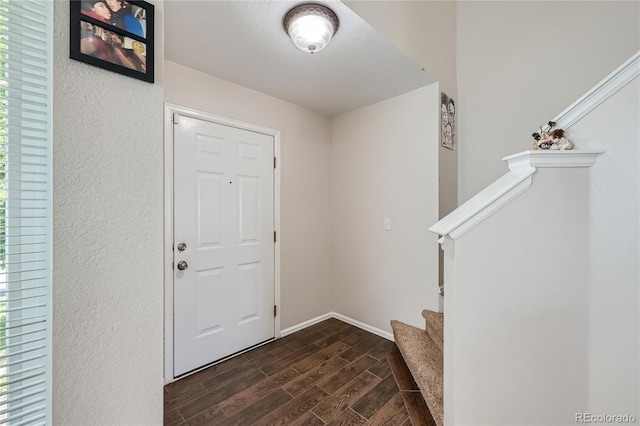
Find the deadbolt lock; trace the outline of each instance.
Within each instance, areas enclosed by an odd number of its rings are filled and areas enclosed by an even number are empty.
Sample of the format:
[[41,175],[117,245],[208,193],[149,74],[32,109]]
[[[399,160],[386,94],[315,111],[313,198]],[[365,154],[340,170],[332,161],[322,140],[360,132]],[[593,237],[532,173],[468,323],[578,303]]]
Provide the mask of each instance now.
[[185,243],[179,243],[177,246],[178,251],[179,251],[183,252],[182,251],[186,250],[187,246]]

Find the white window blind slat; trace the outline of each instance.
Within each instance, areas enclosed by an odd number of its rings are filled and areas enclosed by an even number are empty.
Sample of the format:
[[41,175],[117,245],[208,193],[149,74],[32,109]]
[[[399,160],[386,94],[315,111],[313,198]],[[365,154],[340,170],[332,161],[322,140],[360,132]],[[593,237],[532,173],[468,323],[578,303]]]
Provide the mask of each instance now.
[[[26,296],[18,298],[7,298],[5,301],[9,304],[15,303],[19,301],[23,301],[31,299],[41,299],[47,295],[45,294],[36,294],[32,296]],[[9,345],[8,345],[6,346],[11,346]]]
[[[34,145],[22,144],[20,147],[24,149],[35,149],[40,150],[47,149],[47,147],[46,146]],[[7,147],[17,147],[18,145],[11,143],[0,143],[0,146]],[[8,175],[11,175],[11,172],[7,172]],[[0,120],[2,120],[2,117],[0,117]]]
[[[21,306],[12,309],[8,309],[0,310],[0,313],[2,313],[23,312],[25,310],[32,309],[43,308],[47,306],[46,304],[36,304],[32,305]],[[1,359],[3,357],[1,356],[0,356]]]
[[[12,136],[15,138],[26,139],[32,140],[33,141],[47,142],[47,138],[42,138],[34,137],[32,136],[28,137],[25,135],[15,132],[11,130],[5,130],[0,132],[0,136],[4,136],[8,138]],[[43,113],[42,113],[43,118],[47,114]],[[9,99],[9,96],[5,98]],[[34,145],[38,146],[38,143]],[[10,120],[6,120],[4,121],[8,121]],[[15,147],[15,144],[11,144],[14,145]],[[39,145],[42,146],[44,145]]]
[[[44,402],[45,398],[41,396],[36,399],[34,399],[31,401],[27,403],[14,403],[11,407],[10,409],[4,410],[0,410],[0,416],[2,415],[20,410],[23,408],[31,406],[34,403],[39,403]],[[24,398],[14,398],[13,401],[18,401]],[[32,393],[31,396],[35,396],[39,394],[37,393]]]
[[4,292],[7,297],[17,297],[13,295],[28,290],[33,290],[44,289],[48,288],[48,285],[41,285],[41,282],[47,277],[35,275],[37,276],[30,278],[15,279],[13,280],[7,280],[5,284],[20,284],[20,290],[11,289]]
[[35,389],[41,391],[46,391],[46,388],[42,385],[46,384],[46,380],[41,379],[38,381],[33,381],[26,385],[22,386],[17,386],[13,388],[11,393],[9,392],[0,392],[0,400],[6,401],[10,399],[10,394],[14,392],[14,397],[24,395],[26,390],[31,390]]
[[13,415],[9,415],[7,419],[9,424],[13,426],[27,425],[31,423],[35,420],[42,418],[45,414],[42,413],[43,409],[46,409],[46,405],[34,405],[33,403],[29,405],[31,408],[19,412],[19,414]]
[[[47,129],[43,129],[42,127],[36,126],[30,126],[29,124],[29,120],[22,119],[22,124],[25,124],[22,126],[13,126],[15,127],[11,130],[26,130],[31,132],[35,132],[46,135],[47,131]],[[13,120],[17,119],[17,117],[3,117],[6,119]],[[45,147],[39,146],[37,147],[39,148],[43,148]],[[40,121],[42,120],[37,120]],[[23,148],[25,147],[20,147]]]
[[[38,415],[40,416],[35,416],[33,419],[29,420],[29,426],[46,426],[47,424],[45,421],[41,420],[45,416],[41,415]],[[13,426],[21,426],[17,424]]]
[[[46,86],[47,81],[48,82],[46,73],[44,74],[35,74],[28,71],[22,70],[14,69],[7,73],[5,78],[2,79],[11,84],[11,83],[21,85],[25,88],[38,88],[38,86]],[[43,90],[48,90],[46,89],[40,89]]]
[[[39,333],[43,333],[43,334],[48,330],[45,328],[41,328],[39,329],[35,328],[31,331],[20,333],[15,334],[13,337],[21,337],[28,336]],[[0,392],[0,395],[2,395],[2,392]]]
[[[33,98],[47,100],[47,94],[39,93],[35,90],[26,90],[27,88],[23,89],[13,89],[6,91],[12,96],[6,98],[11,99],[16,99],[16,95],[29,96]],[[32,101],[23,97],[19,99],[25,104],[41,106],[47,106],[47,102],[38,102]],[[0,55],[4,52],[0,49]],[[44,63],[46,66],[46,61]],[[43,129],[46,130],[46,127]]]
[[44,337],[40,337],[40,338],[28,340],[15,344],[11,345],[7,345],[4,347],[8,349],[11,348],[15,347],[18,345],[24,345],[28,344],[41,342],[46,339]]
[[[27,233],[23,234],[19,233],[5,233],[5,238],[11,238],[15,239],[28,237],[30,238],[41,237],[45,237],[48,235],[45,233],[31,234]],[[42,271],[46,268],[40,268],[38,269],[33,269],[13,271],[8,271],[3,274],[7,274],[6,275],[10,274],[25,273],[31,272]],[[0,276],[4,273],[0,272]]]
[[12,421],[10,422],[11,426],[23,426],[27,425],[32,426],[45,425],[48,423],[45,421],[39,421],[42,419],[46,418],[46,414],[37,413],[32,416],[25,419],[21,421]]
[[[23,79],[19,78],[13,78],[16,77],[15,72],[11,72],[12,77],[8,76],[2,79],[11,84],[18,84],[22,86],[22,90],[32,89],[37,90],[39,94],[42,90],[47,91],[47,85],[43,84],[36,83],[32,81],[27,81]],[[42,76],[42,80],[46,80],[46,78]],[[17,77],[21,77],[18,74]]]
[[[26,260],[20,263],[16,262],[5,262],[5,265],[9,266],[12,265],[17,265],[15,264],[21,265],[27,263],[36,263],[33,261],[26,261]],[[8,311],[5,309],[0,308],[0,312],[4,311]],[[35,262],[43,262],[42,260],[38,260]],[[28,265],[31,266],[42,266],[40,265]],[[44,262],[46,262],[45,260]]]
[[[24,154],[17,154],[16,157],[16,161],[12,161],[11,165],[15,166],[16,165],[28,166],[47,167],[47,163],[48,157],[40,157],[39,163],[37,158],[29,158],[28,161],[22,161]],[[9,163],[0,160],[0,167],[8,164]],[[25,191],[24,189],[18,188],[11,188],[11,190],[16,191],[16,190],[21,191]],[[28,183],[27,179],[19,182],[24,185]]]
[[[28,123],[37,124],[41,126],[45,126],[45,127],[31,127],[37,129],[43,132],[47,132],[46,131],[46,125],[49,123],[45,120],[32,118],[27,118],[19,116],[12,115],[0,112],[0,116],[4,119],[19,119]],[[22,91],[22,93],[27,93],[31,95],[34,92],[28,91],[30,92]],[[39,95],[38,97],[43,98],[41,99],[46,99],[46,96]]]
[[[48,253],[45,251],[27,251],[17,254],[11,254],[7,255],[7,258],[11,258],[13,256],[25,255],[38,254],[43,254]],[[29,248],[33,250],[35,248]],[[42,259],[45,261],[48,259]]]
[[[13,369],[12,373],[0,376],[2,378],[10,378],[17,381],[24,381],[27,377],[35,375],[41,375],[44,373],[43,366],[39,365],[34,366],[36,367],[27,368],[20,370]],[[30,351],[26,351],[25,353],[32,352]]]
[[16,401],[18,401],[22,400],[27,397],[43,394],[44,393],[44,389],[39,389],[39,390],[28,392],[23,392],[20,396],[6,399],[5,402],[6,403],[10,404]]
[[[28,24],[23,26],[16,22],[16,17],[14,15],[12,25],[12,34],[15,36],[19,36],[19,38],[15,37],[12,39],[8,39],[4,46],[17,46],[21,44],[29,49],[33,47],[38,48],[38,41],[45,33],[33,27]],[[43,54],[43,58],[48,55]]]
[[16,38],[6,39],[4,45],[10,48],[21,48],[31,52],[37,52],[46,62],[47,53],[38,42],[38,39],[42,37],[47,32],[35,28],[23,26],[21,31],[18,30],[18,26],[14,21],[13,26],[13,33],[22,36],[18,39]]
[[40,325],[48,320],[48,316],[43,315],[41,316],[31,316],[19,319],[15,319],[12,321],[25,321],[18,324],[13,325],[9,326],[5,326],[7,331],[13,329],[20,328],[20,329],[28,327],[34,325]]
[[36,66],[16,59],[11,61],[15,62],[14,63],[15,69],[8,73],[7,72],[8,76],[21,75],[25,77],[33,77],[37,79],[39,77],[45,77],[46,80],[47,70],[46,66]]
[[51,423],[51,291],[51,86],[53,27],[53,2],[46,0],[0,0],[0,290],[0,423],[15,426]]
[[38,40],[47,36],[47,18],[32,14],[24,13],[23,14],[17,13],[11,13],[12,33],[20,35],[20,38],[14,38],[12,42],[29,43],[36,46],[39,44]]
[[[32,101],[26,98],[12,95],[13,92],[8,88],[2,98],[5,100],[20,104],[23,113],[25,112],[29,113],[38,114],[46,116],[46,111],[40,111],[28,108],[26,108],[30,106],[34,106],[46,108],[48,103]],[[20,92],[18,88],[15,92]],[[20,93],[16,93],[17,96]]]
[[[26,243],[19,243],[5,244],[5,247],[28,246],[31,246],[41,244],[39,245],[47,244],[47,242],[45,241],[32,241],[34,242]],[[29,280],[33,280],[33,278],[29,278]]]
[[[41,354],[40,355],[28,357],[24,357],[22,358],[18,361],[8,362],[5,367],[9,367],[15,365],[24,364],[25,362],[29,362],[39,360],[45,357],[47,355]],[[42,346],[40,346],[34,349],[32,352],[42,352],[43,349],[46,349],[46,345]]]
[[[5,244],[5,247],[12,247],[29,245],[38,244],[47,244],[47,242],[45,241],[31,241],[33,242],[25,243]],[[12,277],[12,281],[17,282],[18,282],[18,279]],[[4,274],[7,272],[1,271],[0,270],[0,275]],[[33,280],[33,277],[29,278]],[[47,278],[45,277],[40,277],[43,278]]]
[[[15,325],[4,327],[8,331],[18,329],[22,330],[23,328],[28,327],[35,325],[49,325],[45,324],[48,320],[48,316],[41,316],[39,317],[29,317],[30,322],[27,322]],[[17,336],[23,335],[25,333],[18,333]],[[43,332],[47,332],[46,328]],[[2,386],[0,386],[0,389],[2,389]],[[16,336],[11,336],[14,337]]]
[[[27,292],[27,290],[31,291],[40,290],[36,293],[40,293],[34,296],[35,297],[44,297],[46,296],[46,292],[41,292],[42,289],[46,289],[48,287],[44,286],[40,286],[42,287],[34,287],[24,288],[20,293]],[[14,297],[9,297],[4,299],[8,302],[14,302],[20,300],[20,298]],[[10,344],[6,344],[6,347],[10,347],[12,345]],[[30,298],[33,296],[26,296],[23,298]]]
[[[30,195],[34,192],[47,192],[46,190],[38,189],[25,189],[15,188],[12,188],[4,190],[7,191],[14,191],[14,192],[23,194],[26,192]],[[11,164],[13,165],[32,166],[38,166],[45,167],[48,165],[44,164],[34,163],[23,161],[17,161]],[[0,162],[0,167],[4,166],[5,164],[6,163]],[[23,183],[25,182],[20,182]]]
[[1,7],[6,10],[8,14],[16,16],[30,16],[35,17],[36,21],[41,22],[45,22],[50,11],[44,6],[44,2],[26,2],[22,3],[14,1],[6,1],[6,3],[3,3]]
[[[45,210],[48,208],[44,207],[25,207],[26,210]],[[32,181],[35,183],[47,183],[48,185],[48,182],[36,181]],[[1,207],[0,210],[4,211],[9,210],[5,207]],[[7,179],[7,182],[12,182],[12,180],[11,179]],[[10,172],[5,175],[10,176]],[[33,178],[33,177],[34,176],[30,177]],[[20,182],[22,181],[17,181]]]
[[25,32],[36,32],[36,35],[25,38],[28,39],[32,38],[37,40],[37,37],[46,37],[47,33],[47,24],[46,26],[47,17],[42,15],[36,14],[23,8],[21,8],[14,3],[13,7],[0,11],[11,20],[12,33],[21,35]]
[[[10,8],[4,7],[1,8],[0,13],[10,21],[12,34],[22,35],[23,32],[34,32],[37,34],[33,37],[47,38],[47,25],[48,17],[41,14],[25,8],[20,8],[16,3],[17,0],[6,0],[7,2],[12,1],[14,5]],[[28,38],[23,39],[28,41]]]
[[28,44],[11,41],[6,41],[3,45],[3,49],[8,53],[12,55],[19,55],[27,57],[36,59],[38,63],[43,64],[47,64],[47,52],[37,47]]

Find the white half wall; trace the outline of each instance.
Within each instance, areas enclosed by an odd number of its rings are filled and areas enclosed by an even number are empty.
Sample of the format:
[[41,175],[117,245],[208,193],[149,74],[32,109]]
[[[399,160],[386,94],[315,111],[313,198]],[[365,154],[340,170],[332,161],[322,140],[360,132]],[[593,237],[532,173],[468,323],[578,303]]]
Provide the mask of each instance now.
[[590,251],[588,261],[589,281],[588,285],[589,311],[588,331],[589,391],[588,411],[596,413],[631,413],[640,419],[640,306],[640,170],[639,164],[640,158],[640,77],[636,79],[570,128],[570,135],[581,146],[597,147],[607,150],[598,159],[591,171],[590,180],[591,209],[590,214]]
[[560,169],[541,168],[534,174],[531,188],[494,213],[455,241],[455,264],[447,263],[445,290],[445,409],[446,425],[568,425],[575,423],[575,414],[588,408],[589,368],[588,352],[589,302],[588,296],[589,222],[589,168]]
[[[391,331],[389,320],[394,319],[421,327],[425,325],[421,313],[422,309],[438,310],[438,253],[437,236],[428,232],[428,227],[438,219],[438,162],[439,94],[438,83],[332,118],[332,133],[331,219],[332,227],[332,310],[361,322],[386,331]],[[391,219],[391,230],[384,230],[384,218]]]
[[532,187],[455,241],[447,238],[445,313],[445,414],[447,424],[506,425],[581,423],[579,415],[587,413],[640,419],[640,287],[640,172],[638,166],[640,158],[640,78],[636,78],[568,129],[573,139],[580,147],[605,150],[591,168],[579,169],[540,168],[534,173]]
[[270,96],[200,72],[170,61],[165,61],[165,102],[281,131],[281,228],[281,308],[281,327],[284,329],[331,311],[330,220],[331,124],[327,116]]
[[457,44],[459,165],[459,202],[464,202],[499,177],[504,169],[501,159],[505,156],[531,148],[531,133],[557,115],[640,49],[640,3],[636,1],[460,1],[457,6],[458,20]]
[[69,2],[55,1],[54,6],[54,64],[53,213],[54,219],[53,260],[53,423],[63,425],[120,424],[163,424],[163,50],[163,3],[155,0],[155,85],[69,59]]

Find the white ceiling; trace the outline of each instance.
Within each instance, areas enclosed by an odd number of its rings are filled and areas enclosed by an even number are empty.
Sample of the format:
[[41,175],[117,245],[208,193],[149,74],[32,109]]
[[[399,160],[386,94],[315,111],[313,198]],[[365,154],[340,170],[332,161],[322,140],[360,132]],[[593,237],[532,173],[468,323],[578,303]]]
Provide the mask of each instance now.
[[165,24],[165,58],[183,65],[331,116],[345,112],[425,86],[435,81],[422,68],[384,39],[368,24],[341,2],[321,0],[314,2],[326,4],[338,15],[340,26],[335,36],[325,50],[313,55],[297,50],[283,29],[282,20],[288,10],[304,1],[273,0],[251,1],[208,1],[173,0],[164,2]]

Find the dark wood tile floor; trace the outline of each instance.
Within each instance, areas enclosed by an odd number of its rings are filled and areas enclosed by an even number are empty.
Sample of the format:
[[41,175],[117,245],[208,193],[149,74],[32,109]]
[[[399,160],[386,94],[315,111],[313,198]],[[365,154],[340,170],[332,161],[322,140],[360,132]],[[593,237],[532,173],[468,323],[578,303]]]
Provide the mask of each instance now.
[[335,319],[330,319],[225,361],[165,386],[164,425],[265,425],[387,425],[391,426],[434,425],[425,403],[395,344],[385,339]]

